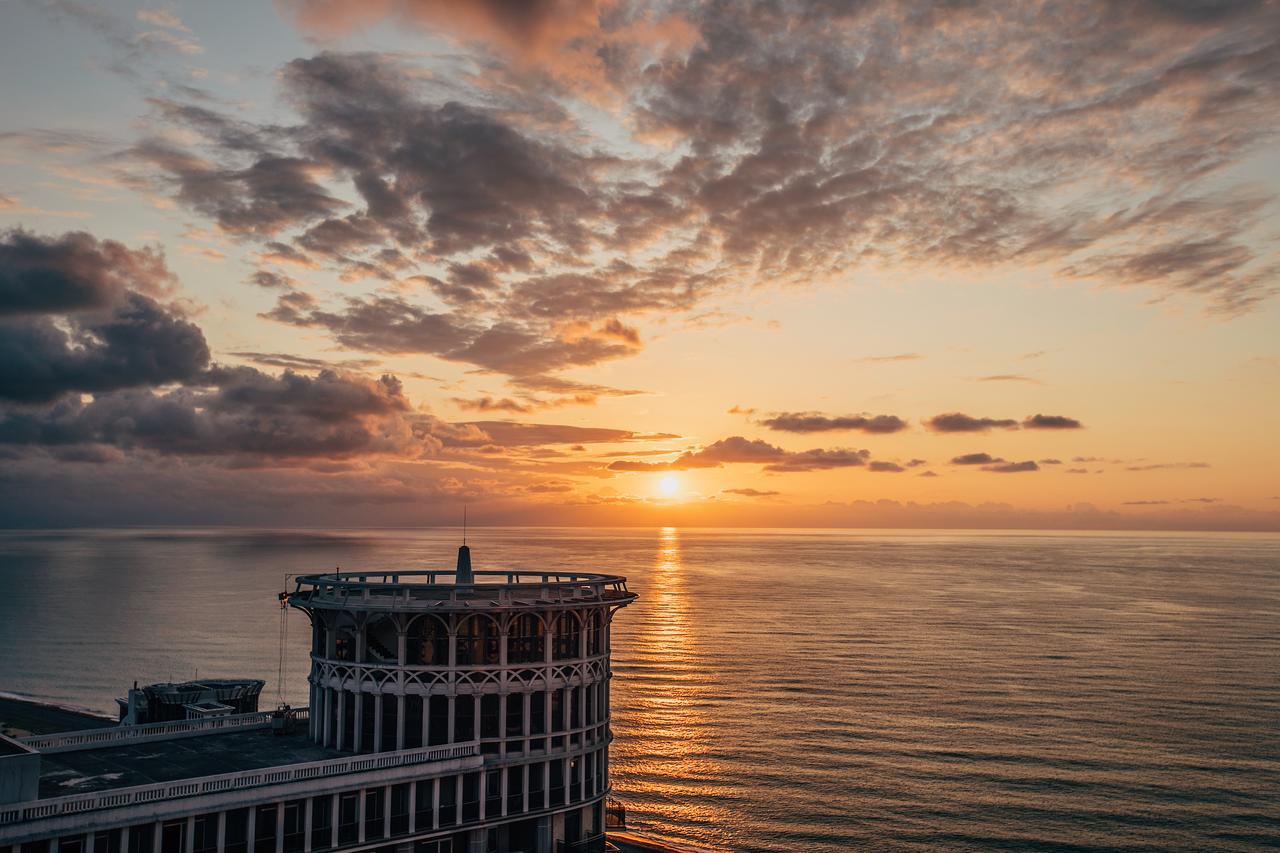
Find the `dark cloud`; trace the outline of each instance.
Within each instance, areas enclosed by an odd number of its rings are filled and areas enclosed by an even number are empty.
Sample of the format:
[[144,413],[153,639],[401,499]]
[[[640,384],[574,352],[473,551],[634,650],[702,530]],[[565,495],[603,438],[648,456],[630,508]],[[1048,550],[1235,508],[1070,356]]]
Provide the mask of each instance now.
[[779,491],[766,490],[759,490],[752,488],[731,488],[722,490],[722,493],[739,495],[746,497],[768,497],[781,495]]
[[607,467],[613,471],[661,471],[719,467],[724,464],[759,464],[765,466],[763,470],[776,473],[790,473],[863,466],[867,464],[870,451],[841,448],[824,449],[818,448],[802,451],[789,451],[761,440],[753,440],[740,436],[732,436],[715,442],[697,451],[686,451],[670,462],[647,462],[631,460],[617,460]]
[[503,446],[525,446],[555,444],[582,444],[671,439],[679,437],[671,434],[647,434],[617,429],[549,424],[537,424],[501,421],[478,421],[460,424],[459,426],[476,428],[489,442]]
[[1036,414],[1023,419],[1022,426],[1026,429],[1047,429],[1051,430],[1074,429],[1080,429],[1084,426],[1079,420],[1061,415],[1052,415]]
[[265,270],[255,270],[248,278],[248,282],[265,289],[292,289],[299,283],[289,276],[276,272]]
[[897,463],[889,461],[877,461],[871,461],[868,465],[868,470],[874,472],[887,472],[898,473],[906,471],[905,467]]
[[950,460],[950,464],[957,465],[984,465],[1004,462],[1004,460],[990,455],[984,452],[977,452],[954,457]]
[[986,432],[994,428],[1009,429],[1017,429],[1018,421],[1011,419],[997,419],[982,417],[974,417],[958,412],[937,415],[927,419],[923,422],[927,428],[935,432],[948,433]]
[[1017,382],[1040,385],[1044,384],[1042,381],[1029,376],[1014,374],[997,374],[978,377],[976,381],[985,382]]
[[98,239],[85,232],[69,232],[57,237],[44,237],[19,229],[0,233],[0,317],[29,314],[67,313],[106,308],[119,303],[131,291],[157,296],[176,285],[176,279],[166,266],[162,253],[149,249],[133,250],[115,241]]
[[10,410],[0,418],[0,443],[41,447],[104,445],[128,451],[192,457],[249,457],[260,460],[254,464],[274,464],[297,458],[337,458],[383,454],[416,456],[436,451],[441,443],[431,435],[428,421],[413,415],[398,380],[386,375],[377,381],[325,370],[311,378],[286,371],[275,377],[250,368],[214,368],[202,377],[199,385],[157,394],[149,389],[132,389],[96,395],[90,403],[71,396],[44,410]]
[[888,363],[920,360],[924,356],[914,353],[903,353],[894,355],[878,356],[868,356],[853,359],[854,363]]
[[874,434],[883,434],[899,432],[907,428],[907,421],[892,415],[866,415],[830,416],[817,413],[796,413],[782,412],[760,421],[762,425],[774,430],[801,433],[831,431],[849,431],[854,430]]
[[1059,465],[1063,464],[1061,460],[1054,458],[1039,459],[1038,461],[1040,465]]
[[1036,471],[1040,470],[1038,464],[1033,460],[1029,460],[1018,462],[999,462],[997,459],[998,464],[985,465],[981,470],[998,473],[1016,473]]
[[1128,466],[1125,470],[1136,472],[1169,469],[1202,469],[1211,467],[1209,463],[1201,462],[1174,462],[1170,463],[1150,463]]
[[931,478],[935,478],[940,476],[935,471],[927,470],[922,472],[917,476]]
[[44,316],[10,319],[0,323],[0,399],[28,402],[47,402],[69,392],[99,392],[188,381],[199,375],[209,362],[210,353],[200,328],[170,309],[140,294],[132,293],[122,298],[120,304],[107,314],[72,315],[59,322]]

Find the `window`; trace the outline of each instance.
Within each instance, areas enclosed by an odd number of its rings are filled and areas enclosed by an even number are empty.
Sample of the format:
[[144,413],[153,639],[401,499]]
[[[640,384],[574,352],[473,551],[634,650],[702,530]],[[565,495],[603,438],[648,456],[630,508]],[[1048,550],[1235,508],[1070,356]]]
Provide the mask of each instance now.
[[475,697],[471,695],[460,695],[455,698],[455,742],[467,742],[475,739]]
[[[507,694],[506,703],[505,737],[510,738],[522,739],[524,734],[525,708],[526,696],[522,694]],[[522,740],[508,741],[507,752],[522,751]],[[534,698],[541,701],[541,694],[537,694]]]
[[384,792],[382,788],[369,789],[364,792],[365,802],[365,840],[370,841],[382,838],[385,833],[385,809]]
[[407,695],[405,699],[404,745],[406,749],[413,749],[423,746],[423,729],[425,696]]
[[340,844],[347,844],[357,842],[359,835],[359,792],[348,792],[340,795],[338,812],[339,824],[339,831],[338,836]]
[[433,789],[439,780],[423,780],[418,782],[416,790],[416,801],[414,805],[416,831],[430,830],[433,826]]
[[248,837],[247,830],[249,808],[241,808],[228,811],[225,820],[224,853],[245,853],[248,849]]
[[[196,817],[193,826],[193,853],[217,853],[217,814],[204,814]],[[106,851],[99,850],[95,843],[94,853],[106,853]]]
[[544,775],[546,766],[543,762],[527,766],[528,775],[529,805],[529,810],[537,810],[546,807],[545,796],[545,782]]
[[425,615],[417,618],[410,624],[406,638],[406,664],[416,666],[448,666],[448,631],[443,621],[434,616]]
[[[102,831],[95,833],[94,844],[94,849],[95,853],[121,853],[121,829],[112,829],[107,831]],[[196,853],[201,853],[198,847]]]
[[287,853],[300,853],[304,850],[306,832],[305,815],[305,800],[296,800],[284,804],[283,839],[283,850]]
[[486,771],[485,776],[485,797],[486,801],[485,808],[486,817],[500,816],[502,811],[502,770],[497,768]]
[[394,785],[391,789],[391,824],[389,832],[392,837],[409,833],[409,818],[411,805],[410,800],[410,787],[408,783]]
[[472,822],[479,820],[480,784],[480,772],[464,774],[463,781],[462,822]]
[[507,649],[507,663],[534,663],[543,661],[545,653],[545,627],[543,621],[536,614],[524,613],[512,620],[508,628]]
[[332,846],[332,839],[333,817],[332,810],[333,798],[329,795],[323,795],[312,798],[311,835],[311,846],[313,850],[320,850],[327,849]]
[[399,698],[394,695],[383,695],[381,703],[382,715],[381,733],[382,739],[380,746],[380,751],[394,751],[397,747],[397,730],[399,714]]
[[350,628],[340,627],[335,631],[334,652],[334,659],[342,661],[355,661],[355,635]]
[[362,704],[361,723],[361,733],[360,752],[374,752],[376,747],[374,739],[376,719],[376,706],[375,695],[368,693],[357,693],[352,696]]
[[457,824],[457,788],[456,781],[458,777],[446,777],[439,780],[439,817],[440,827]]
[[255,832],[254,830],[255,850],[269,849],[274,850],[276,835],[277,808],[275,804],[257,806]]
[[500,736],[499,722],[500,695],[495,694],[486,694],[481,697],[481,738],[496,738]]
[[556,619],[554,633],[554,660],[560,660],[579,658],[580,642],[580,626],[576,615],[567,611],[560,614]]
[[154,824],[146,823],[129,827],[129,853],[152,853],[154,836]]
[[80,835],[66,836],[59,839],[58,846],[59,853],[83,853],[84,845],[84,838]]
[[459,622],[456,643],[457,664],[464,665],[497,664],[500,660],[500,636],[496,623],[487,616],[477,614],[464,618]]
[[449,710],[449,698],[441,695],[434,695],[429,698],[429,745],[440,745],[448,742]]
[[604,645],[605,622],[603,614],[598,610],[594,610],[589,616],[586,623],[587,644],[587,655],[596,656],[603,653]]
[[526,767],[517,765],[508,768],[507,787],[507,814],[518,814],[524,810],[523,802],[524,780]]

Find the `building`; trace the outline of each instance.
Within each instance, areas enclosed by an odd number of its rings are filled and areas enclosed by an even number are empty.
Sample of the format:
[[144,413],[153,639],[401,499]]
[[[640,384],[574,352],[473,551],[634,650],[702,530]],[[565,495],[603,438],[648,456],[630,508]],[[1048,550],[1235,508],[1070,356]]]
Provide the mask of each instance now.
[[471,571],[469,550],[463,545],[456,572],[338,573],[300,577],[286,604],[307,613],[312,625],[309,708],[179,720],[31,737],[0,742],[0,853],[298,853],[369,850],[409,853],[602,850],[608,780],[610,623],[615,612],[635,599],[622,577],[606,575]]
[[257,712],[259,695],[266,682],[256,679],[206,679],[180,683],[164,682],[138,688],[136,682],[125,698],[116,698],[120,722],[127,725],[252,713]]

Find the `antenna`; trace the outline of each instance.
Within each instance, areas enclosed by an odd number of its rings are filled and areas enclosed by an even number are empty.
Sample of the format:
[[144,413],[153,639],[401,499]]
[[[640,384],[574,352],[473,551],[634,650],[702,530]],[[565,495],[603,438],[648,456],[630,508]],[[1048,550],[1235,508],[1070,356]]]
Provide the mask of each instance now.
[[463,534],[462,539],[462,544],[466,546],[467,520],[467,506],[464,502]]

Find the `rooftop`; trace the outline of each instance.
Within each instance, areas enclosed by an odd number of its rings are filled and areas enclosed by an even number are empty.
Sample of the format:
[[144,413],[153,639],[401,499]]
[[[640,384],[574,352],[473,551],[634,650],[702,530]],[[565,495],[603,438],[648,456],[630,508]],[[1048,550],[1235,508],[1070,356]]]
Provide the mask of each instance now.
[[276,735],[268,727],[174,739],[131,743],[96,749],[43,753],[39,797],[43,799],[208,776],[348,757],[343,753],[317,745],[308,739],[305,723],[289,734]]
[[400,572],[339,572],[301,576],[296,579],[296,590],[288,597],[291,605],[304,608],[425,609],[468,609],[478,607],[513,605],[552,605],[569,606],[607,602],[628,603],[636,597],[628,590],[623,576],[598,573],[567,573],[500,571],[475,571],[469,581],[459,582],[456,571],[404,571]]

